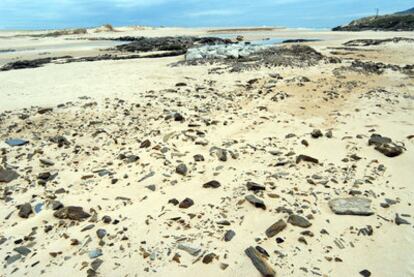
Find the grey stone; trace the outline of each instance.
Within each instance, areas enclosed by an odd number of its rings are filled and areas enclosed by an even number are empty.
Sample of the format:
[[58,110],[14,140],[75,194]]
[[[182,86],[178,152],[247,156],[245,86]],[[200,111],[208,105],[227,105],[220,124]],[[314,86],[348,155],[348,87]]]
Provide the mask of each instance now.
[[353,215],[368,216],[374,214],[370,207],[371,205],[371,200],[369,199],[358,197],[349,197],[347,198],[339,198],[333,199],[329,202],[329,206],[335,214],[344,215]]
[[90,251],[89,252],[89,257],[92,259],[102,256],[103,254],[101,249],[95,249]]
[[18,178],[19,176],[19,174],[13,170],[8,169],[4,169],[0,167],[0,183],[8,183]]
[[288,219],[288,223],[293,224],[291,225],[297,226],[303,228],[307,228],[311,226],[312,225],[306,218],[299,215],[293,214],[291,215],[290,215]]
[[183,164],[179,164],[176,168],[176,173],[181,175],[186,176],[188,172],[188,169],[186,165],[182,163]]
[[97,235],[99,239],[101,239],[105,237],[107,233],[108,232],[104,229],[98,229],[96,232]]
[[249,195],[244,198],[253,205],[258,208],[263,208],[261,209],[266,210],[266,207],[263,200],[260,199],[253,195]]
[[23,246],[19,246],[19,247],[14,248],[14,252],[15,251],[20,254],[24,256],[26,256],[32,251],[28,248]]
[[226,241],[227,242],[232,240],[236,234],[233,230],[229,230],[225,233],[224,237],[224,241]]
[[5,141],[8,145],[13,147],[16,146],[21,146],[25,145],[29,143],[29,141],[21,139],[9,139]]
[[185,243],[182,243],[178,244],[178,249],[182,250],[190,254],[191,255],[196,256],[201,252],[201,248],[193,245],[190,245]]

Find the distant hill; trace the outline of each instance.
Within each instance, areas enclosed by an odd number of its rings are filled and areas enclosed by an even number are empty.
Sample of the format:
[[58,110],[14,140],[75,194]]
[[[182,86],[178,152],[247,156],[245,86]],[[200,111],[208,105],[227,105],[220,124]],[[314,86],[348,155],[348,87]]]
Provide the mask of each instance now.
[[346,25],[336,27],[331,30],[336,31],[363,31],[367,30],[386,31],[414,31],[414,8],[393,14],[378,16],[374,16],[366,17],[359,19],[353,21]]
[[396,14],[400,15],[405,14],[414,14],[414,8],[413,8],[403,11],[395,13]]

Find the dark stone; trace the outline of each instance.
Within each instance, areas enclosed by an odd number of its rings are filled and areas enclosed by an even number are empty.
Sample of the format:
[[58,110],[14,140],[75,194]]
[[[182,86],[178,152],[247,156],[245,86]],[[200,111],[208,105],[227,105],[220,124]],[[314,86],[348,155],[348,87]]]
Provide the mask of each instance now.
[[216,181],[217,180],[213,180],[208,182],[204,184],[203,183],[203,188],[219,188],[221,186],[220,182]]
[[171,199],[167,202],[174,205],[175,206],[179,204],[179,201],[177,199],[173,198],[174,199]]
[[27,219],[33,212],[32,207],[30,203],[25,203],[19,207],[19,211],[18,215],[22,218],[23,218]]
[[0,184],[1,182],[6,183],[8,183],[18,178],[19,176],[19,174],[13,170],[9,169],[4,169],[0,167]]
[[140,148],[147,148],[151,146],[151,142],[147,139],[141,143]]
[[103,264],[103,260],[102,260],[98,258],[94,260],[91,264],[91,268],[95,271],[99,269],[99,267]]
[[398,156],[402,154],[404,149],[400,146],[393,143],[391,139],[387,137],[382,137],[381,135],[377,134],[372,134],[368,142],[368,146],[374,145],[376,150],[388,157],[394,157]]
[[193,204],[194,206],[194,202],[193,200],[189,198],[185,198],[184,200],[180,202],[179,207],[179,208],[186,209],[192,206]]
[[266,210],[266,207],[263,200],[260,199],[253,195],[249,195],[244,198],[253,205],[258,208],[260,208],[264,210]]
[[181,122],[185,121],[185,118],[179,113],[175,113],[173,117],[174,117],[174,121]]
[[70,144],[69,140],[66,139],[66,137],[58,135],[59,136],[51,137],[50,140],[52,142],[58,144],[58,147],[69,146]]
[[188,169],[186,165],[182,163],[183,164],[179,164],[176,168],[176,173],[182,175],[182,176],[186,176],[188,172]]
[[63,219],[68,219],[72,220],[81,221],[85,219],[90,217],[91,215],[85,212],[82,207],[72,206],[67,206],[69,207],[65,207],[55,212],[54,215],[56,218]]
[[53,108],[49,108],[51,107],[47,108],[41,108],[38,110],[38,114],[42,114],[42,115],[46,113],[54,111],[53,110]]
[[362,275],[364,277],[370,277],[371,276],[371,272],[368,270],[365,269],[359,272],[361,276]]
[[296,161],[297,164],[303,161],[307,162],[311,162],[312,163],[317,164],[319,163],[318,159],[314,158],[310,156],[301,154],[302,155],[297,156]]
[[322,131],[318,129],[314,129],[311,133],[312,138],[318,138],[323,136],[322,132],[320,132]]
[[216,256],[216,254],[212,253],[210,253],[204,256],[202,261],[204,264],[208,264],[211,263]]
[[265,186],[258,184],[254,182],[247,182],[246,186],[248,190],[253,191],[258,191],[267,189],[265,187]]
[[287,227],[287,225],[283,219],[280,219],[280,220],[270,226],[265,232],[268,238],[272,238],[273,237],[279,233]]
[[402,224],[406,225],[410,225],[410,223],[406,220],[402,218],[397,214],[396,213],[395,219],[395,223],[398,225],[402,225]]
[[110,224],[112,220],[112,218],[110,216],[106,215],[102,217],[102,221],[107,224]]
[[195,156],[193,157],[196,162],[200,162],[205,161],[205,160],[204,156],[200,154],[195,154],[197,155],[193,155]]
[[224,237],[224,241],[226,241],[227,242],[232,240],[236,234],[233,230],[229,230],[225,233]]
[[297,215],[293,214],[291,215],[290,215],[288,219],[288,223],[293,224],[291,225],[297,226],[303,228],[307,228],[311,226],[312,224],[304,217]]
[[99,239],[101,239],[105,237],[107,233],[108,232],[104,229],[98,229],[96,232],[97,235]]
[[277,274],[276,273],[269,264],[262,254],[260,254],[254,247],[250,247],[245,250],[245,254],[249,257],[253,264],[260,273],[265,277],[273,277]]

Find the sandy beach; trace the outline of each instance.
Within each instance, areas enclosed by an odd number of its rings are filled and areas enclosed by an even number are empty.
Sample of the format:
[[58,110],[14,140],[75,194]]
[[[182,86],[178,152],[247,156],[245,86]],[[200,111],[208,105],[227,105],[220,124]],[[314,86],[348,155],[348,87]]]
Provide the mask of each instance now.
[[[88,276],[265,276],[257,267],[264,267],[280,276],[414,276],[414,206],[413,168],[414,162],[414,32],[334,32],[322,30],[274,28],[234,30],[202,28],[195,29],[169,28],[119,27],[116,31],[46,37],[47,31],[0,31],[0,68],[17,61],[53,58],[41,67],[0,71],[0,194],[0,254],[2,261],[0,276],[57,276],[62,274]],[[286,66],[264,62],[260,59],[211,61],[187,63],[184,55],[145,58],[112,59],[137,53],[122,53],[114,47],[127,43],[110,39],[126,37],[159,37],[178,36],[242,38],[253,43],[267,39],[316,39],[309,42],[278,44],[274,47],[300,50],[297,63]],[[363,46],[353,40],[383,40],[398,37],[407,39]],[[109,59],[84,62],[78,59],[106,55]],[[245,253],[250,246],[256,259]]]

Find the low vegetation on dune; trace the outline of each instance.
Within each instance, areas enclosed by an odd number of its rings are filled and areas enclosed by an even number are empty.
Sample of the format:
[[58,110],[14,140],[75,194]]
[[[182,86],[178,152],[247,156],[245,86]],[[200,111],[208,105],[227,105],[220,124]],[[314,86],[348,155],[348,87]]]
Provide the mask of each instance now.
[[339,26],[332,29],[334,31],[363,31],[367,30],[384,31],[414,31],[414,13],[407,11],[405,12],[380,16],[374,16],[366,17],[353,21],[348,24],[343,26]]

